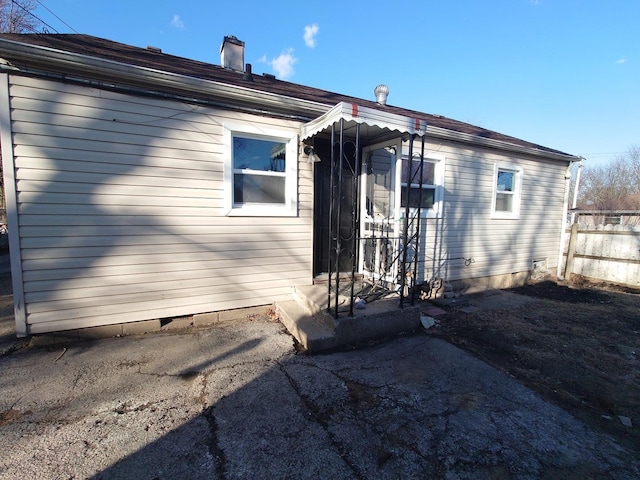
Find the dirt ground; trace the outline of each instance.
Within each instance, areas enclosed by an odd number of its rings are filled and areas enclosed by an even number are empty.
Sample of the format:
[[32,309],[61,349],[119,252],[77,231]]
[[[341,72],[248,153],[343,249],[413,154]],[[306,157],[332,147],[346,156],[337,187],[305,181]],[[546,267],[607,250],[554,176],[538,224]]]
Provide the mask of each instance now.
[[[446,315],[440,316],[434,334],[468,351],[513,376],[546,398],[564,408],[591,425],[614,436],[640,454],[640,293],[603,284],[597,285],[578,280],[569,286],[546,281],[512,289],[513,293],[534,297],[539,301],[513,310],[479,311],[465,314],[458,308],[450,309]],[[633,423],[632,427],[624,426],[618,416],[628,417]]]

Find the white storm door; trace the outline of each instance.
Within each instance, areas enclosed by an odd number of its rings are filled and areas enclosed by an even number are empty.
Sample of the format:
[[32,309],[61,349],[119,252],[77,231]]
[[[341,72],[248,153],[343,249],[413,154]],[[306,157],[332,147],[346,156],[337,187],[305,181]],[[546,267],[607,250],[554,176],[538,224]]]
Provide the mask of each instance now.
[[401,147],[398,141],[373,146],[363,149],[363,161],[361,185],[360,246],[360,272],[371,280],[384,282],[385,286],[395,284],[398,270],[399,231],[398,224],[396,189],[397,177],[397,155]]

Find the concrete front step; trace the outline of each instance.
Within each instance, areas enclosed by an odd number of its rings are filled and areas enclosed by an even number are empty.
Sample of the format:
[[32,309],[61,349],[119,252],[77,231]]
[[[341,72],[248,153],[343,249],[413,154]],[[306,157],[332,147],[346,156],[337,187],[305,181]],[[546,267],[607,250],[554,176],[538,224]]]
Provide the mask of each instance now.
[[276,306],[280,314],[282,322],[291,334],[311,353],[388,337],[418,329],[420,325],[420,310],[419,306],[399,308],[399,299],[395,297],[383,299],[367,304],[364,309],[354,310],[354,316],[348,316],[348,300],[338,299],[343,306],[337,319],[325,312],[327,298],[326,289],[316,286],[294,287],[294,301],[278,302]]
[[[276,302],[276,308],[280,316],[280,320],[287,329],[307,351],[314,353],[319,351],[328,350],[336,347],[335,331],[327,326],[328,321],[322,317],[328,316],[324,313],[320,312],[313,314],[304,306],[294,300],[289,301]],[[330,321],[334,320],[329,317]]]

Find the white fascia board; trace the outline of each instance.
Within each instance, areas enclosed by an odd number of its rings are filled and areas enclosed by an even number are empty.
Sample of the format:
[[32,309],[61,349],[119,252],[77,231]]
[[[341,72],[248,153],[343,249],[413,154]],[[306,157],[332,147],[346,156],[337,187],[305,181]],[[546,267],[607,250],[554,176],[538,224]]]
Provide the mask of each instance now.
[[424,136],[427,127],[426,121],[416,118],[409,117],[361,106],[355,103],[341,102],[319,117],[305,124],[301,128],[301,140],[307,139],[329,127],[341,119],[358,124],[363,124],[393,131],[397,131],[401,134],[415,134],[419,136]]

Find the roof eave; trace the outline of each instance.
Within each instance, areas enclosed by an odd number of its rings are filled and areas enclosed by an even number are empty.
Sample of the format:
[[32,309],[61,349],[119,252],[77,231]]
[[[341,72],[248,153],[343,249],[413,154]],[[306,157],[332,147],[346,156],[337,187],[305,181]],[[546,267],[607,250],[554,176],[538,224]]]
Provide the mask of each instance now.
[[[16,69],[22,71],[40,69],[47,72],[52,70],[59,73],[64,73],[65,77],[71,79],[76,75],[80,78],[87,78],[87,72],[91,72],[91,76],[104,81],[142,87],[156,87],[192,96],[201,96],[209,99],[218,98],[228,103],[234,102],[254,106],[259,106],[281,112],[288,112],[314,119],[329,109],[331,105],[296,98],[229,84],[110,60],[4,39],[0,39],[0,56],[7,55],[10,62],[14,64],[10,69],[15,73]],[[21,68],[18,62],[11,61],[18,56],[26,66]]]
[[[20,72],[35,74],[40,70],[44,73],[53,71],[70,80],[88,78],[87,72],[91,72],[91,78],[96,78],[103,82],[110,82],[115,85],[132,86],[150,89],[156,88],[182,94],[188,97],[197,97],[209,99],[218,99],[227,103],[236,103],[281,113],[288,113],[307,120],[314,119],[324,114],[335,106],[325,103],[311,101],[222,82],[204,79],[96,57],[0,38],[0,57],[7,56],[8,64],[0,64],[0,70],[16,73]],[[539,157],[570,162],[580,160],[578,156],[512,144],[504,141],[490,139],[429,125],[426,133],[427,137],[433,137],[507,151],[530,154]]]
[[427,130],[427,138],[436,138],[463,143],[471,144],[488,148],[498,149],[503,151],[530,155],[547,159],[569,162],[575,162],[580,160],[580,157],[560,152],[555,152],[547,150],[518,145],[498,140],[490,139],[464,133],[436,127],[430,125]]

